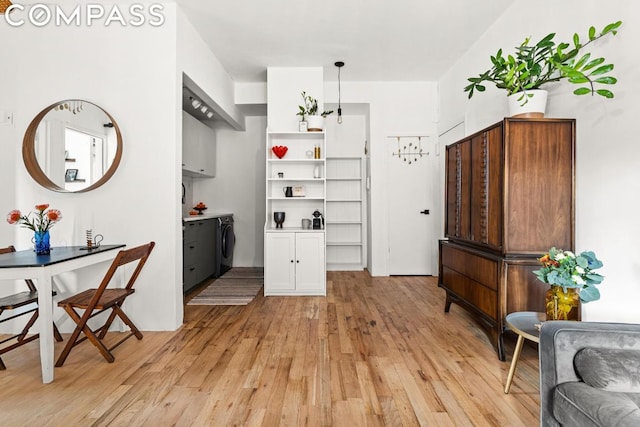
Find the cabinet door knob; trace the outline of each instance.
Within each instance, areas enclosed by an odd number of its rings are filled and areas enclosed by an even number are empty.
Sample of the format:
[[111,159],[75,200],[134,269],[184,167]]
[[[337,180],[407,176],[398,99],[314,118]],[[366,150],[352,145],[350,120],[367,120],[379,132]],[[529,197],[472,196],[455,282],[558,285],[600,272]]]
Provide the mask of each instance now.
[[293,260],[289,261],[292,263],[295,261]]
[[426,210],[420,211],[420,214],[429,215],[429,213],[430,213],[428,209],[424,209]]
[[296,263],[299,263],[299,260],[297,260]]

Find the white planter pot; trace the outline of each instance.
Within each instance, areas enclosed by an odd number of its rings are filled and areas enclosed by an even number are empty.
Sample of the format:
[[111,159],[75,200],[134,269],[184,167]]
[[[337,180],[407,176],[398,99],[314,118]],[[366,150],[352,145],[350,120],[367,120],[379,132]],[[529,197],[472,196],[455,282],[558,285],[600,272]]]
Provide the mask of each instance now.
[[308,128],[306,129],[309,131],[314,131],[318,132],[323,130],[324,121],[324,117],[320,115],[312,115],[307,117]]
[[548,94],[546,90],[528,90],[526,93],[520,92],[507,97],[510,117],[539,118],[543,118],[546,111],[547,96]]

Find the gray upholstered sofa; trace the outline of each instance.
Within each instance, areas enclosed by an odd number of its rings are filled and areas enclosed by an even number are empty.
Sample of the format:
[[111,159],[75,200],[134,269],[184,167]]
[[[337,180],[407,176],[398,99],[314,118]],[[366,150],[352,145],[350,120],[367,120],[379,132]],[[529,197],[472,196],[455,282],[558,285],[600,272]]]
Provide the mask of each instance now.
[[640,427],[640,324],[625,324],[563,321],[544,322],[541,329],[539,350],[540,356],[540,382],[541,426],[630,426]]

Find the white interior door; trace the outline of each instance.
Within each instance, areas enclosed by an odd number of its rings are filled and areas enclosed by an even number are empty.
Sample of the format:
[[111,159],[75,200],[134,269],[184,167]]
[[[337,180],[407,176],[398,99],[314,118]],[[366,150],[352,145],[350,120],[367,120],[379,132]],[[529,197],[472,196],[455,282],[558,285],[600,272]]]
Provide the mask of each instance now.
[[[416,138],[402,137],[399,144],[395,138],[389,138],[387,153],[387,160],[389,176],[388,184],[389,252],[389,275],[433,275],[433,242],[435,238],[433,231],[437,219],[436,210],[438,206],[434,197],[434,180],[438,180],[437,165],[433,148],[433,138],[422,137],[420,142]],[[418,154],[410,155],[405,153],[417,153],[422,148],[422,158]],[[397,155],[400,146],[400,156]]]

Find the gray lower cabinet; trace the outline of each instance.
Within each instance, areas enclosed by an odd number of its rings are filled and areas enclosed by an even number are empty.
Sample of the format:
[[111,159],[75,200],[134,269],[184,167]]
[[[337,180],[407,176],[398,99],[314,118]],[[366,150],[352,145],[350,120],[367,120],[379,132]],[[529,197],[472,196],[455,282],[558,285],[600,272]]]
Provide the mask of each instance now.
[[217,219],[205,219],[185,222],[185,226],[183,234],[183,289],[185,293],[215,274],[216,268],[216,252],[215,247],[217,227]]

